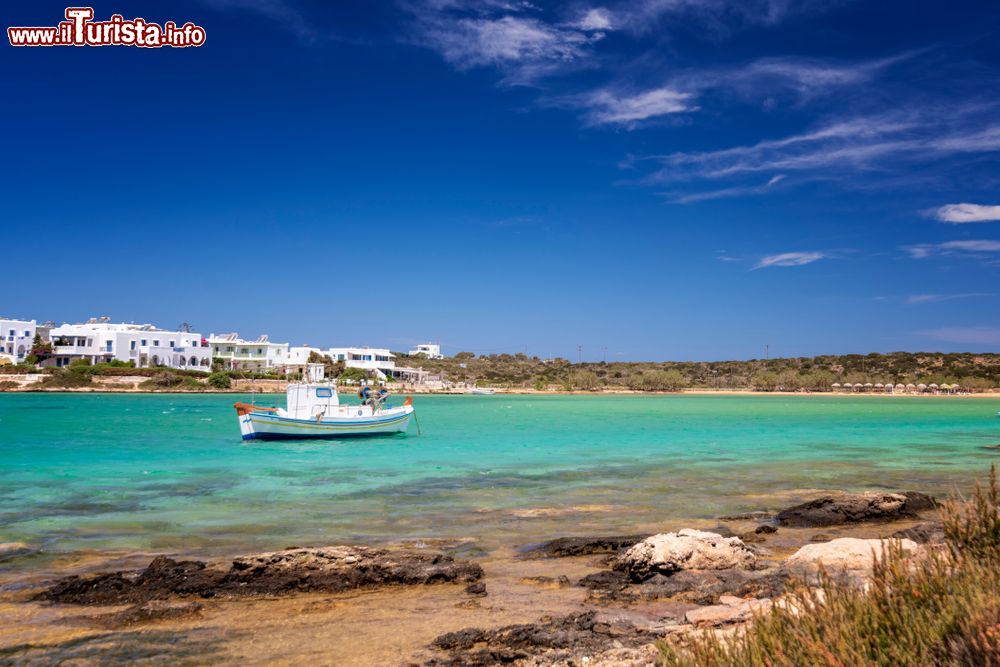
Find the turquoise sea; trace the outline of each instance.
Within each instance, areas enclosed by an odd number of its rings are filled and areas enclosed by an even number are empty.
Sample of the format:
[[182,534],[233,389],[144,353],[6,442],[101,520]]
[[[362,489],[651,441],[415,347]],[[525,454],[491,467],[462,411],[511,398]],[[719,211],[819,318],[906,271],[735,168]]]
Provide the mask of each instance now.
[[[0,394],[0,541],[25,541],[52,553],[86,550],[142,550],[233,553],[242,548],[276,548],[296,544],[472,537],[482,544],[520,544],[556,535],[677,527],[680,521],[767,507],[815,489],[913,489],[945,494],[983,476],[1000,453],[987,447],[1000,444],[1000,399],[731,396],[416,396],[421,436],[412,422],[407,435],[337,442],[242,442],[232,405],[237,395]],[[259,403],[274,404],[284,396],[257,397]]]

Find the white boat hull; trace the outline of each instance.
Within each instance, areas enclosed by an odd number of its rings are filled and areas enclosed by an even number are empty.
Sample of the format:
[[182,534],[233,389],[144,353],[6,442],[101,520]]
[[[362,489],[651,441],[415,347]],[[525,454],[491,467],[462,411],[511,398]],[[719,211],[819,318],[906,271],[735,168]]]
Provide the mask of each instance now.
[[384,435],[405,432],[413,412],[412,406],[406,405],[401,407],[384,410],[373,415],[328,419],[302,419],[283,417],[267,412],[249,412],[238,416],[243,440],[312,439],[325,439]]

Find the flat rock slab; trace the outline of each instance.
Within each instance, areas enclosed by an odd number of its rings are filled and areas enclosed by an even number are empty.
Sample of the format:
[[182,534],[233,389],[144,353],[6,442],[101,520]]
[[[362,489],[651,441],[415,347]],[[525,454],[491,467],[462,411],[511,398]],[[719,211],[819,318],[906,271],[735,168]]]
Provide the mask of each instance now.
[[760,600],[756,599],[745,600],[723,596],[723,604],[701,607],[688,611],[685,616],[687,623],[700,626],[719,626],[748,621],[756,614],[763,613],[770,609],[772,602],[768,599]]
[[86,577],[73,576],[59,580],[37,596],[36,600],[75,604],[110,604],[137,603],[172,597],[198,596],[203,598],[272,595],[311,591],[335,592],[366,587],[429,584],[454,582],[471,583],[479,580],[484,573],[478,564],[458,560],[441,553],[346,546],[297,548],[236,558],[228,567],[196,561],[177,561],[163,556],[155,558],[143,571],[123,571]]
[[544,618],[535,623],[512,625],[494,629],[468,628],[439,636],[432,643],[433,647],[446,653],[445,657],[432,659],[425,664],[429,667],[452,666],[480,667],[510,663],[527,659],[542,654],[546,654],[546,662],[565,664],[577,657],[601,652],[612,648],[637,647],[653,642],[663,634],[655,628],[638,625],[631,619],[589,611],[556,618]]
[[133,605],[123,611],[98,616],[93,619],[98,625],[110,628],[117,628],[135,625],[142,625],[166,621],[197,617],[201,614],[204,604],[197,602],[175,602],[155,600]]
[[563,557],[602,554],[614,554],[645,539],[648,535],[630,535],[628,536],[609,536],[561,537],[536,545],[525,551],[524,556],[537,558],[548,557]]
[[802,547],[787,560],[787,567],[791,569],[815,570],[821,565],[829,571],[844,570],[870,571],[876,559],[881,558],[886,550],[893,544],[898,544],[905,556],[917,553],[918,545],[910,539],[875,539],[839,538],[829,542],[809,544]]
[[589,589],[588,599],[593,603],[606,604],[633,604],[658,600],[667,600],[705,605],[716,604],[728,596],[742,598],[769,598],[779,596],[788,585],[789,576],[782,568],[773,568],[765,570],[686,570],[667,575],[658,574],[640,583],[634,583],[624,572],[602,571],[583,577],[576,585]]
[[780,525],[792,527],[812,527],[829,526],[865,522],[881,522],[918,517],[918,512],[936,508],[938,503],[931,497],[917,492],[908,491],[900,493],[875,493],[833,494],[824,496],[784,510],[777,514],[777,521]]

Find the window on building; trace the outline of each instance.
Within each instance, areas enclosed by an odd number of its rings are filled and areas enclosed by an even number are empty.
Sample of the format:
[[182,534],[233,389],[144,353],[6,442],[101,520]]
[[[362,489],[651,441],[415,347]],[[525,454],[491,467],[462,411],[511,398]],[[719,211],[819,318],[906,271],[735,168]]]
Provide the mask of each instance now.
[[158,347],[160,346],[160,341],[154,339],[153,342],[153,346]]
[[142,345],[140,346],[146,347],[147,345],[147,339],[141,339],[140,344]]
[[136,350],[136,342],[137,341],[134,340],[130,341],[130,350],[132,350],[132,351]]

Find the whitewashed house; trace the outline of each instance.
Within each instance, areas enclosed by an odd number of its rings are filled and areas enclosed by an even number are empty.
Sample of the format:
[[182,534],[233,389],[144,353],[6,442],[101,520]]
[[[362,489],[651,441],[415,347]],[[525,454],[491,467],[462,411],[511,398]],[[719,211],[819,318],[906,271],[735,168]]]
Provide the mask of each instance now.
[[343,347],[339,348],[330,348],[322,352],[334,361],[343,361],[346,367],[373,371],[377,378],[383,380],[389,377],[406,381],[420,382],[426,372],[420,369],[401,367],[396,366],[395,357],[390,350],[382,348],[356,347]]
[[431,359],[442,359],[445,357],[441,352],[441,348],[440,344],[428,343],[423,343],[417,345],[407,353],[410,357],[421,356]]
[[255,341],[250,341],[239,338],[237,333],[211,334],[208,340],[213,358],[220,358],[224,360],[228,369],[233,370],[266,371],[284,368],[288,362],[289,356],[289,343],[271,343],[266,335],[261,335]]
[[37,326],[35,320],[20,320],[0,318],[0,353],[13,363],[22,363],[31,352],[33,340],[36,333]]
[[325,379],[325,365],[322,363],[308,361],[313,352],[321,355],[325,354],[322,350],[308,345],[289,347],[286,363],[284,367],[285,374],[300,373],[310,381],[317,382]]
[[53,328],[49,334],[52,345],[53,357],[45,365],[66,366],[76,359],[85,359],[93,363],[114,361],[131,362],[138,368],[161,367],[196,370],[207,372],[211,371],[211,349],[207,341],[199,333],[187,331],[170,331],[159,329],[149,324],[111,323],[108,318],[96,318],[82,324],[64,324]]

